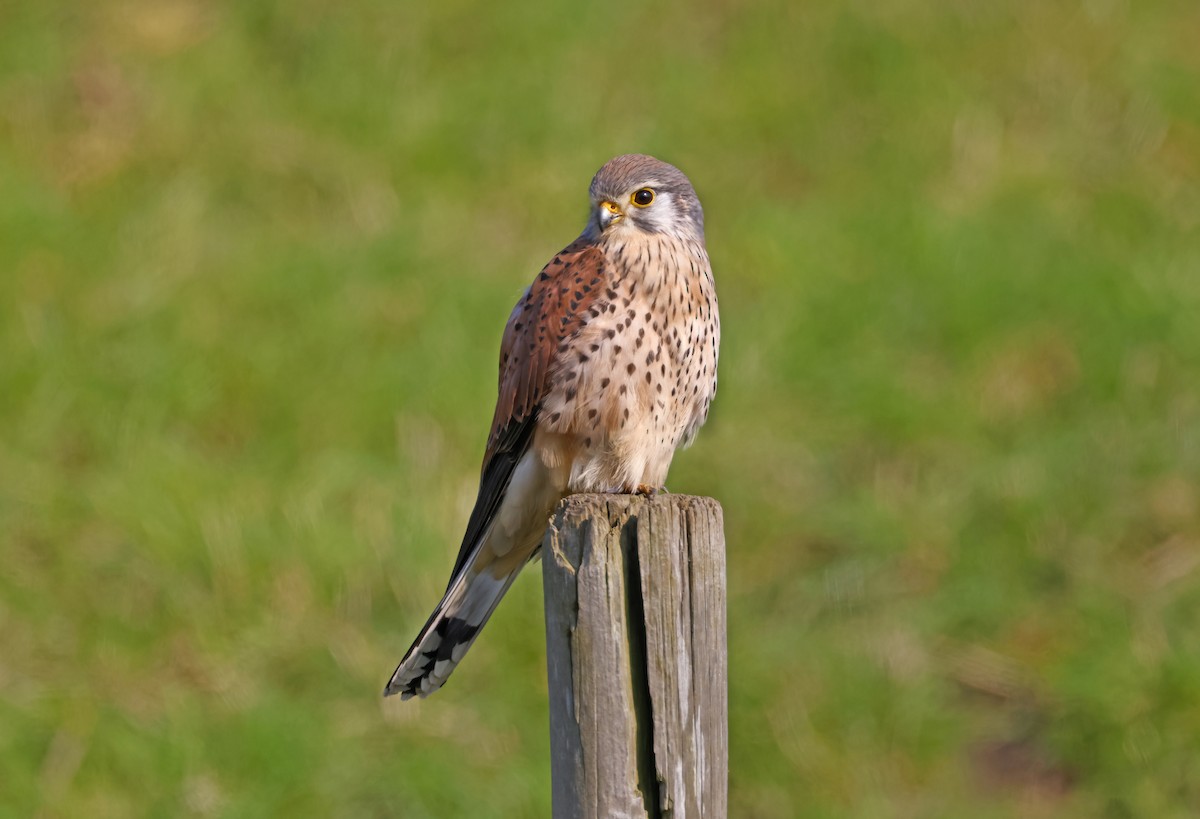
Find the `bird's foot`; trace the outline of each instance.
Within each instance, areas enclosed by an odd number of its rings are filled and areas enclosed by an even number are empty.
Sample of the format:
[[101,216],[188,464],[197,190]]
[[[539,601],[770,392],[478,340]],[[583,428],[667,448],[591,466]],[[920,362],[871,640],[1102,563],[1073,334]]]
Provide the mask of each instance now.
[[619,485],[603,490],[602,494],[613,494],[640,495],[646,497],[653,497],[659,494],[670,494],[668,489],[664,486],[660,487],[656,487],[646,484],[629,485]]

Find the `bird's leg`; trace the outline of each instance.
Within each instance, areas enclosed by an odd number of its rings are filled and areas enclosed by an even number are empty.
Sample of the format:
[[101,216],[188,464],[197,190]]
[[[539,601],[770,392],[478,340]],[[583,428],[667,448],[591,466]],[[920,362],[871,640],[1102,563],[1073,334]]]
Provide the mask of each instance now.
[[648,498],[656,496],[660,490],[660,488],[650,486],[646,484],[638,484],[635,490],[636,494],[642,495]]

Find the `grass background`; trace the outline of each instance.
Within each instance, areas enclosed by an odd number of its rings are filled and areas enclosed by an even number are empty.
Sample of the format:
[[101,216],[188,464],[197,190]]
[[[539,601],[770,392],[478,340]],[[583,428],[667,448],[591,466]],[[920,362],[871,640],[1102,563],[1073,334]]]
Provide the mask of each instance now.
[[688,171],[705,203],[724,326],[720,397],[696,447],[676,459],[671,489],[719,497],[726,509],[729,560],[732,817],[1186,817],[1200,812],[1200,9],[1193,0],[927,3],[913,1],[520,3],[222,0],[15,1],[0,5],[0,817],[274,816],[537,817],[550,811],[539,572],[525,574],[447,689],[423,704],[379,700],[379,689],[442,589],[471,502],[493,399],[498,338],[512,303],[543,262],[582,229],[590,174],[616,152],[653,152]]

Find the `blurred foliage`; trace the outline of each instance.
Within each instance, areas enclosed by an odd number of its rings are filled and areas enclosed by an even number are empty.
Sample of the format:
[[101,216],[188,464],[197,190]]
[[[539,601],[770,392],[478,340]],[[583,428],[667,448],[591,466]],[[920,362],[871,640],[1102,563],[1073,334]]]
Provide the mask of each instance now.
[[0,9],[0,816],[271,816],[536,817],[550,810],[539,572],[527,571],[447,689],[422,704],[380,700],[381,685],[441,591],[471,502],[493,398],[498,337],[511,305],[541,264],[582,229],[589,175],[616,152],[652,152],[684,168],[704,199],[724,321],[721,393],[697,446],[677,459],[671,489],[718,497],[725,505],[730,559],[731,815],[739,817],[1186,817],[1200,813],[1200,8],[1193,0],[885,2],[441,3],[186,0],[11,1]]

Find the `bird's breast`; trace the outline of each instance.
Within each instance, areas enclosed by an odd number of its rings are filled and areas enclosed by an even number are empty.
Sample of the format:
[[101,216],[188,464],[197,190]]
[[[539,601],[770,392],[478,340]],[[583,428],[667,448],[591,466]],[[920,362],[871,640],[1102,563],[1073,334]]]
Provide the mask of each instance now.
[[587,322],[561,345],[549,375],[550,385],[539,419],[549,431],[572,436],[579,444],[571,479],[572,491],[604,490],[641,484],[662,485],[675,448],[692,435],[704,419],[715,390],[719,327],[715,293],[704,247],[664,241],[641,247],[623,246],[610,254],[612,273]]

